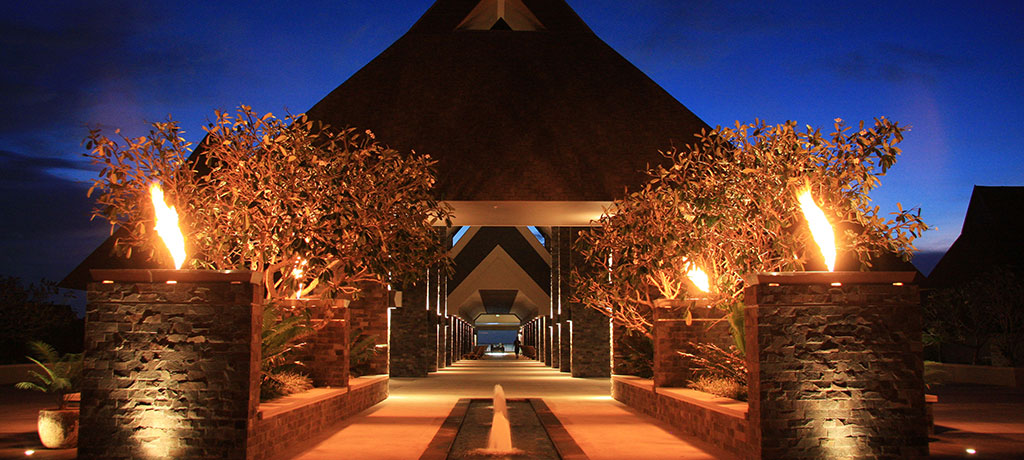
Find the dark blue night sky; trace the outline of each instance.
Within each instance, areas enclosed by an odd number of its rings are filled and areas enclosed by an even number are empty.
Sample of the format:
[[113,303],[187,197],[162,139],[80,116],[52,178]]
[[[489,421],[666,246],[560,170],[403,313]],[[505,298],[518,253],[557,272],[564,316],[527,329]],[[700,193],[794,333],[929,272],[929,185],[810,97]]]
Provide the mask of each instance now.
[[[785,2],[572,0],[568,1],[597,34],[709,124],[726,125],[759,118],[775,124],[788,120],[828,128],[837,117],[853,122],[883,115],[913,127],[903,145],[904,156],[872,197],[884,209],[921,206],[926,221],[939,228],[918,241],[920,250],[941,253],[957,237],[973,185],[1024,185],[1024,129],[1024,79],[1024,5],[1019,2]],[[107,235],[106,225],[88,222],[90,203],[84,196],[91,173],[80,144],[90,125],[121,129],[130,134],[141,134],[147,122],[172,117],[182,122],[190,141],[201,139],[203,122],[217,109],[231,110],[241,103],[280,115],[306,110],[400,37],[431,4],[433,0],[304,2],[22,2],[6,6],[0,26],[0,270],[29,280],[62,278]]]

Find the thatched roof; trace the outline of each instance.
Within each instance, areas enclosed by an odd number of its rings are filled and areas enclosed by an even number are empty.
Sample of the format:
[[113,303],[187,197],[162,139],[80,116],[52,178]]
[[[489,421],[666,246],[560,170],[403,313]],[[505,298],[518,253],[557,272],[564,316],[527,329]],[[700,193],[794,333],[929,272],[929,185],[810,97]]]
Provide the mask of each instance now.
[[995,270],[1015,266],[1018,270],[1024,267],[1024,240],[1020,237],[1024,229],[1024,216],[1019,212],[1024,199],[1024,187],[1002,187],[974,186],[961,234],[928,276],[929,287],[940,288],[966,281]]
[[692,135],[708,126],[618,53],[598,38],[563,0],[521,0],[543,28],[535,31],[458,29],[478,4],[479,0],[438,0],[405,35],[307,112],[309,116],[337,127],[353,126],[372,130],[380,139],[395,148],[429,154],[438,160],[438,194],[442,200],[489,201],[610,201],[643,182],[646,165],[664,161],[658,151],[692,142]]
[[[378,139],[396,149],[429,154],[438,161],[437,198],[450,201],[517,201],[606,202],[624,196],[624,190],[643,183],[646,166],[664,161],[658,151],[692,142],[692,135],[709,126],[599,38],[563,0],[507,0],[502,4],[508,13],[497,28],[512,29],[530,26],[537,30],[473,30],[487,19],[475,14],[480,0],[438,0],[404,36],[306,112],[311,117],[339,128],[352,126],[373,131]],[[89,268],[149,268],[153,265],[139,258],[129,261],[110,256],[114,240],[108,239],[60,283],[64,287],[84,288],[89,279]],[[202,155],[201,144],[193,155]]]

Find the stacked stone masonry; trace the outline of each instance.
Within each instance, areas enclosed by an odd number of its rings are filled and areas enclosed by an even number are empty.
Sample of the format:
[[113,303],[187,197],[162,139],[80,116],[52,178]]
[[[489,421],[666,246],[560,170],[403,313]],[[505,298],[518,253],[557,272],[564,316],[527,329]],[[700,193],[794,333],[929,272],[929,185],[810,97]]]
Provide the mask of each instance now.
[[890,284],[852,284],[844,282],[841,287],[826,284],[782,285],[759,284],[746,288],[747,355],[750,359],[750,419],[756,429],[752,437],[761,458],[810,459],[829,458],[923,458],[928,456],[927,424],[925,414],[921,333],[922,323],[918,291],[915,286],[897,286]]
[[253,284],[220,282],[138,283],[89,284],[80,421],[79,459],[192,458],[198,459],[247,458],[247,429],[256,412],[259,395],[259,343],[262,309],[260,305],[262,289]]

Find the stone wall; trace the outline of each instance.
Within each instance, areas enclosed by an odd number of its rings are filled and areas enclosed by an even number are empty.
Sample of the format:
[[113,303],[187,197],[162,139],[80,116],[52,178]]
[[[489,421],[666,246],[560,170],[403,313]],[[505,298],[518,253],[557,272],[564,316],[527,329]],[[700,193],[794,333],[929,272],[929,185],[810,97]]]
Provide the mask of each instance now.
[[921,331],[922,323],[918,291],[905,276],[887,280],[883,273],[803,274],[787,278],[761,275],[746,282],[746,338],[749,363],[750,419],[755,428],[751,438],[761,458],[809,459],[832,458],[922,458],[928,455],[923,378]]
[[258,419],[250,433],[251,459],[258,460],[279,458],[284,454],[294,452],[308,446],[309,440],[347,418],[380,402],[388,397],[388,380],[386,376],[374,376],[353,379],[351,386],[347,389],[329,390],[318,389],[308,393],[290,396],[261,405]]
[[[120,282],[110,273],[113,283],[90,283],[88,291],[78,457],[84,459],[169,458],[247,458],[247,430],[255,416],[259,397],[259,342],[262,314],[262,289],[247,272],[217,278],[225,273],[207,272],[194,282],[178,279],[175,285],[160,279],[150,282]],[[165,270],[125,270],[135,276],[168,274]],[[178,271],[176,276],[184,278],[195,271]]]
[[361,290],[358,295],[349,306],[349,315],[350,337],[356,337],[360,334],[374,337],[379,351],[370,361],[368,375],[387,374],[389,361],[388,352],[388,312],[390,292],[383,285],[376,283],[365,283],[360,285]]
[[[696,300],[668,301],[662,300],[654,310],[655,319],[652,331],[654,342],[653,380],[657,387],[683,387],[696,378],[696,372],[688,359],[678,354],[678,350],[685,349],[688,343],[711,343],[727,351],[733,342],[728,321],[724,319],[725,313],[719,310],[707,308]],[[693,319],[692,325],[687,325],[685,321],[688,306]]]

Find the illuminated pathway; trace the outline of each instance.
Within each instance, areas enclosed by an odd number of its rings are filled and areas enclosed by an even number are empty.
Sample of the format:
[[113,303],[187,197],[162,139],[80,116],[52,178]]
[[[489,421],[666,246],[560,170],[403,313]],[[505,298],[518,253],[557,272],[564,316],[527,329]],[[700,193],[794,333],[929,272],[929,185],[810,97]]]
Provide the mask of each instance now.
[[575,379],[535,361],[483,360],[461,362],[424,378],[391,379],[389,399],[349,419],[325,437],[311,441],[314,445],[295,458],[304,460],[321,459],[417,459],[426,448],[458,399],[470,397],[492,397],[494,384],[501,384],[508,398],[542,397],[579,445],[591,459],[705,459],[728,458],[724,453],[698,440],[673,434],[667,426],[652,418],[629,409],[609,396],[609,379]]

